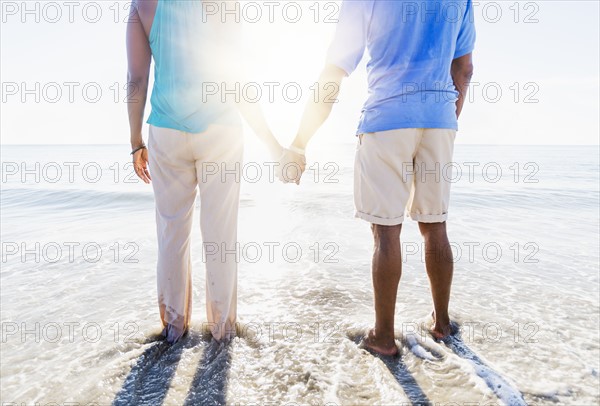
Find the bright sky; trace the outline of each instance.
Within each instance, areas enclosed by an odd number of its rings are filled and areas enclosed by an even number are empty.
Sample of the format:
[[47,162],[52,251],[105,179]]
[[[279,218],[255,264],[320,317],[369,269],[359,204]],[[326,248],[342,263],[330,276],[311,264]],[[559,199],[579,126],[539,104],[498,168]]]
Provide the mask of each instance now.
[[[458,143],[481,144],[599,144],[599,3],[595,1],[475,1],[475,14],[478,37],[474,55],[475,71],[470,97],[460,121]],[[128,3],[115,1],[75,1],[0,1],[2,12],[0,70],[2,86],[1,139],[2,144],[127,144],[129,137],[124,88],[126,75],[125,32]],[[246,49],[258,82],[280,82],[275,88],[275,103],[270,103],[265,93],[261,103],[276,135],[286,144],[295,132],[306,98],[313,97],[309,88],[319,72],[336,23],[324,21],[339,8],[339,2],[305,0],[294,2],[271,1],[274,21],[269,23],[269,8],[263,4],[260,22],[245,24]],[[363,59],[362,67],[344,82],[340,99],[330,119],[316,138],[319,143],[353,142],[361,106],[366,97],[366,76]],[[295,81],[302,86],[303,96],[296,104],[282,98],[283,84]],[[242,2],[241,17],[247,21],[256,18],[256,2]],[[302,6],[302,16],[297,23],[290,22],[298,4]]]

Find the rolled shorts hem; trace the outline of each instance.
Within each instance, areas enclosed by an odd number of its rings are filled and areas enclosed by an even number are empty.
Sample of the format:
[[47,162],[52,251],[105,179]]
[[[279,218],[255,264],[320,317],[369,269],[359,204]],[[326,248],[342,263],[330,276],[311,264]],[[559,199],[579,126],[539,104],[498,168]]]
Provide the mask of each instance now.
[[402,224],[404,220],[404,215],[398,217],[392,218],[387,218],[379,217],[358,211],[355,211],[355,218],[359,218],[364,220],[370,223],[378,225],[391,226]]
[[439,223],[444,222],[447,220],[448,214],[446,213],[438,215],[432,214],[409,213],[408,213],[411,219],[417,221],[417,222],[430,223]]

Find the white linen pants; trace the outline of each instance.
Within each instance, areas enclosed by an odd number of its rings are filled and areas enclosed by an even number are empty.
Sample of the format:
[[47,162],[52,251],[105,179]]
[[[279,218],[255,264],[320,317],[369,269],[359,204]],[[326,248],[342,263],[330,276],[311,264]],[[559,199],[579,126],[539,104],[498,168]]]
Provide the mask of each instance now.
[[213,337],[219,340],[232,338],[235,334],[237,295],[237,255],[223,255],[236,248],[240,179],[233,172],[241,166],[243,151],[242,127],[212,125],[203,133],[189,133],[172,129],[150,126],[148,147],[149,165],[155,199],[158,246],[157,283],[159,312],[164,329],[162,333],[170,343],[176,342],[189,328],[192,306],[192,274],[190,248],[190,240],[197,189],[200,191],[200,225],[205,255],[206,275],[206,304],[207,317]]

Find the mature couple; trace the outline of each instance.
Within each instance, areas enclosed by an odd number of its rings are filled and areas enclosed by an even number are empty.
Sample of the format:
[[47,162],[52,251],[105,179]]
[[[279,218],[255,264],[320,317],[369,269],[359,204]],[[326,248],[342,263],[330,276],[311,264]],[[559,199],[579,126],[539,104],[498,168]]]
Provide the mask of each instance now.
[[[451,162],[458,119],[472,72],[471,54],[476,41],[471,0],[430,0],[422,1],[346,0],[342,3],[336,33],[318,82],[323,86],[334,83],[338,91],[343,78],[354,72],[367,49],[369,96],[362,111],[357,131],[354,190],[356,216],[371,223],[374,240],[372,267],[376,323],[363,340],[367,349],[391,356],[398,352],[394,339],[395,302],[402,268],[400,234],[405,212],[418,223],[425,242],[425,258],[433,299],[431,335],[440,339],[451,333],[448,309],[453,270],[446,225],[451,181],[431,173]],[[190,235],[196,194],[199,189],[201,206],[201,227],[203,242],[236,247],[240,183],[232,176],[202,176],[205,162],[226,171],[242,161],[243,144],[238,110],[283,168],[290,163],[304,169],[306,145],[330,114],[333,104],[324,100],[308,102],[294,142],[287,148],[282,148],[271,132],[259,107],[242,99],[233,105],[205,98],[203,84],[239,80],[239,27],[220,15],[207,16],[201,0],[134,0],[127,30],[128,79],[131,88],[128,106],[133,160],[136,174],[148,184],[152,179],[155,198],[158,241],[158,300],[164,335],[169,342],[176,342],[189,328],[192,295],[191,280]],[[228,340],[235,334],[237,298],[237,262],[217,255],[206,258],[207,317],[215,340]],[[147,149],[141,135],[151,59],[155,64]],[[300,173],[293,179],[282,179],[299,182]]]

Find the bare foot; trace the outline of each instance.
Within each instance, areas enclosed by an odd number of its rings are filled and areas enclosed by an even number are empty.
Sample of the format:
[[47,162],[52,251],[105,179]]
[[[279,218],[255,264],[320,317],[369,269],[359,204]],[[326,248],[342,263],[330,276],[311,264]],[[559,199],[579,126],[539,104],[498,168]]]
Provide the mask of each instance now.
[[396,356],[400,353],[393,339],[389,340],[383,340],[379,338],[375,335],[374,329],[370,329],[367,336],[363,340],[363,344],[365,348],[375,353],[386,356]]
[[430,331],[431,335],[436,339],[438,340],[442,340],[447,337],[453,334],[450,324],[444,327],[440,327],[436,325]]
[[451,323],[449,321],[446,323],[442,323],[436,320],[434,311],[432,311],[431,316],[433,320],[433,326],[430,330],[430,334],[437,340],[442,340],[447,337],[451,335],[455,332],[452,327]]

